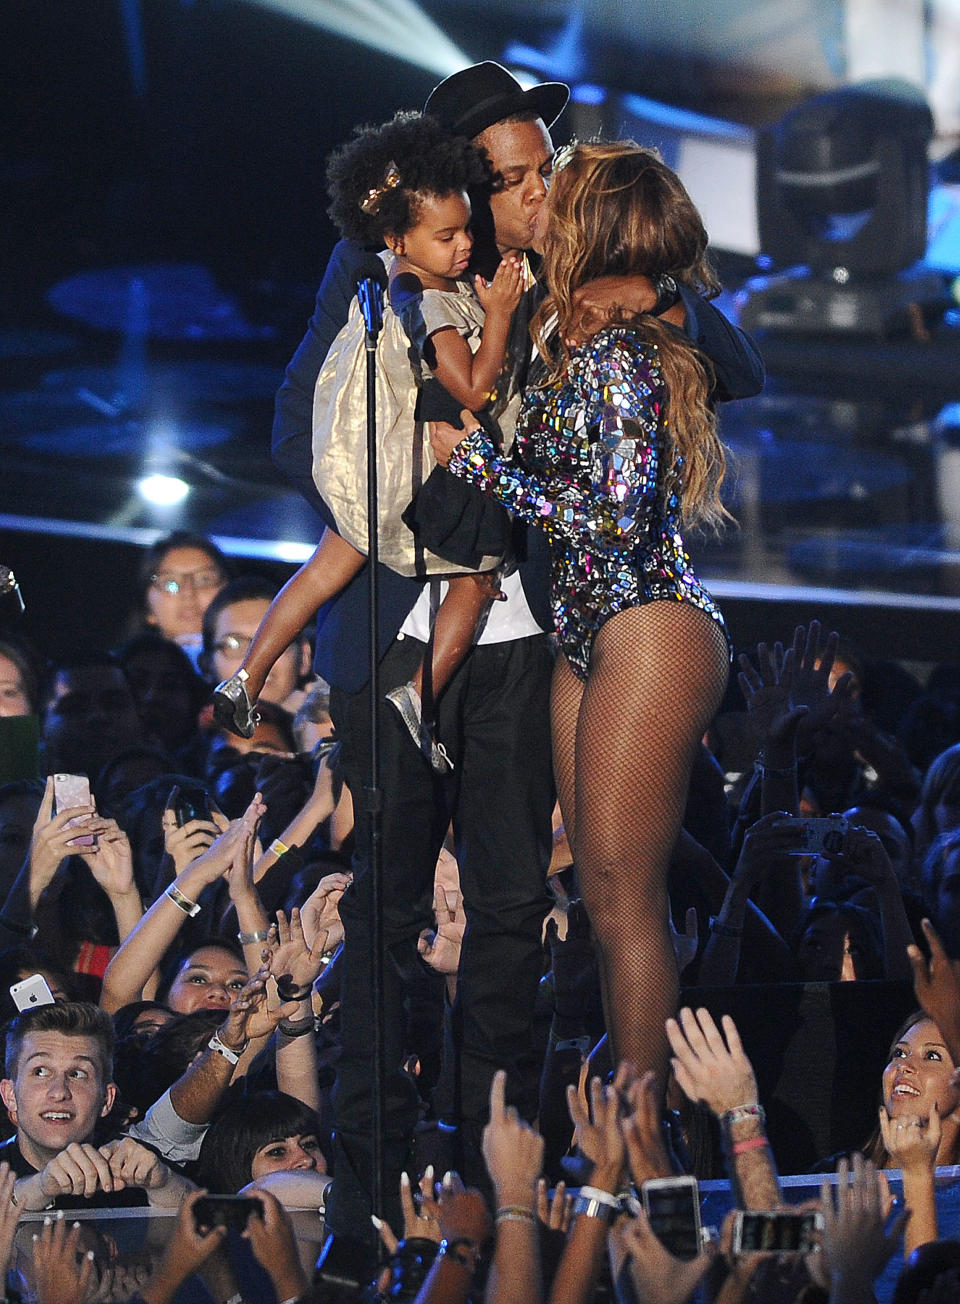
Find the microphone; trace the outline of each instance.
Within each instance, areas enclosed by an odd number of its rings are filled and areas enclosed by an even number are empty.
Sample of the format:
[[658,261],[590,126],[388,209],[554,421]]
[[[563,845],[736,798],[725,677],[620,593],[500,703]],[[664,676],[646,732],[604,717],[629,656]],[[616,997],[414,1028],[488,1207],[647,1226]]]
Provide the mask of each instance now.
[[383,320],[383,287],[375,277],[367,277],[357,282],[357,295],[361,313],[364,321],[368,344],[375,340],[381,329]]

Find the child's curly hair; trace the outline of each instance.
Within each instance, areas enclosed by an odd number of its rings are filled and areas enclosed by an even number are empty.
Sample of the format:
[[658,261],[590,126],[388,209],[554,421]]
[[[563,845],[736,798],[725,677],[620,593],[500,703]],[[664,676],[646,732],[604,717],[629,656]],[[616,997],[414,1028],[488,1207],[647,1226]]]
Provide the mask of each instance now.
[[[444,196],[461,191],[490,192],[491,174],[484,156],[464,137],[453,136],[434,119],[417,111],[400,111],[385,125],[358,127],[347,144],[330,156],[327,165],[327,185],[331,203],[328,213],[344,238],[352,238],[370,246],[383,247],[386,232],[401,237],[418,222],[421,199],[426,195]],[[373,190],[381,192],[372,212],[362,211],[361,204]],[[383,188],[392,163],[400,178],[392,188]]]

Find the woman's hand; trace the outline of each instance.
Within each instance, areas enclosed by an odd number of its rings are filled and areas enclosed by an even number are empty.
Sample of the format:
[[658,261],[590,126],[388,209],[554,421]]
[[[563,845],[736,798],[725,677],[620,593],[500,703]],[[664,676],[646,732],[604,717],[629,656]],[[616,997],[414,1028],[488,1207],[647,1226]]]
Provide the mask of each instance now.
[[893,1118],[882,1104],[879,1109],[880,1130],[885,1149],[894,1166],[904,1171],[923,1173],[932,1173],[935,1168],[942,1130],[938,1105],[934,1100],[928,1117],[910,1114],[898,1114]]
[[714,1253],[705,1247],[693,1260],[678,1259],[669,1252],[652,1230],[645,1212],[641,1208],[634,1219],[620,1218],[611,1230],[609,1241],[611,1263],[616,1283],[623,1262],[632,1280],[636,1299],[644,1304],[684,1304],[691,1296],[713,1261]]
[[115,820],[103,818],[92,823],[97,835],[96,845],[88,848],[77,848],[77,852],[88,865],[94,878],[112,900],[136,893],[132,853],[128,837]]
[[307,945],[299,908],[293,907],[288,923],[285,913],[279,909],[276,914],[276,924],[271,926],[271,946],[265,949],[265,955],[269,954],[269,969],[281,995],[287,992],[297,992],[311,988],[323,967],[323,955],[329,944],[328,935],[322,932],[315,934],[315,950]]
[[744,1052],[735,1023],[729,1015],[723,1015],[721,1034],[708,1010],[702,1008],[696,1011],[684,1007],[680,1012],[679,1022],[672,1018],[667,1020],[666,1029],[673,1055],[672,1064],[678,1084],[692,1102],[703,1101],[718,1118],[729,1110],[744,1106],[755,1106],[758,1102],[757,1086],[751,1063]]
[[323,877],[314,890],[300,908],[300,916],[305,940],[312,951],[318,935],[322,933],[325,937],[324,949],[329,951],[336,948],[343,939],[343,929],[338,910],[339,902],[353,878],[352,873],[334,872]]
[[252,1213],[242,1234],[249,1242],[256,1258],[271,1278],[278,1300],[294,1298],[302,1294],[308,1286],[299,1258],[294,1230],[289,1216],[275,1196],[261,1187],[254,1197],[260,1200],[263,1210],[262,1218],[257,1212]]
[[839,1298],[846,1292],[858,1299],[857,1290],[866,1291],[894,1253],[907,1213],[904,1209],[887,1228],[885,1187],[874,1165],[857,1152],[850,1161],[843,1159],[838,1163],[836,1186],[826,1181],[822,1184],[820,1206],[823,1217],[821,1280],[832,1281]]
[[79,1253],[78,1248],[81,1228],[77,1221],[69,1228],[61,1210],[55,1217],[45,1216],[40,1234],[33,1234],[33,1267],[38,1304],[82,1304],[92,1286],[94,1268],[93,1252]]
[[569,1228],[572,1211],[573,1197],[567,1193],[565,1184],[562,1180],[557,1183],[552,1199],[549,1194],[548,1184],[545,1178],[539,1178],[537,1185],[537,1215],[542,1225],[548,1230],[566,1234]]
[[479,423],[475,415],[467,409],[463,409],[460,414],[464,429],[458,430],[446,422],[433,422],[428,424],[430,442],[437,464],[447,467],[455,449],[464,438],[479,427]]
[[44,890],[52,880],[61,862],[80,849],[70,843],[87,831],[74,826],[66,827],[73,820],[79,818],[89,822],[96,817],[95,805],[73,807],[53,816],[54,789],[52,776],[47,776],[44,792],[33,827],[29,851],[31,904],[35,905]]
[[589,1184],[612,1193],[617,1191],[625,1162],[625,1144],[621,1129],[619,1116],[621,1093],[625,1091],[632,1071],[628,1065],[621,1063],[611,1085],[606,1088],[599,1077],[594,1077],[589,1084],[589,1111],[573,1083],[567,1086],[567,1101],[577,1146],[594,1165]]

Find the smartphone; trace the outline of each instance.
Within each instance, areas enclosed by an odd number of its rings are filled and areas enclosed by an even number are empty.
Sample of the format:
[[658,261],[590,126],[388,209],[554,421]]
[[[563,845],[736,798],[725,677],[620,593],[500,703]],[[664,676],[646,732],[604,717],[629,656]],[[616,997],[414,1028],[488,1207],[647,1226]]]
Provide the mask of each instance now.
[[797,845],[786,854],[792,855],[839,855],[843,852],[844,839],[848,829],[848,821],[842,816],[837,815],[826,817],[794,818],[787,822],[794,826],[797,832]]
[[193,1209],[195,1226],[198,1232],[203,1233],[215,1227],[223,1227],[240,1231],[246,1227],[249,1217],[253,1214],[263,1217],[263,1203],[259,1198],[234,1195],[206,1195],[197,1200]]
[[176,823],[179,828],[193,819],[211,820],[211,809],[208,795],[201,787],[191,789],[181,789],[175,800],[173,808]]
[[810,1252],[819,1242],[818,1233],[823,1229],[823,1215],[818,1211],[750,1211],[738,1210],[735,1216],[732,1249],[734,1255],[749,1253],[792,1254],[804,1254]]
[[34,974],[14,984],[8,989],[18,1011],[22,1012],[41,1006],[55,1003],[55,999],[45,979],[39,974]]
[[652,1229],[664,1246],[677,1258],[687,1260],[695,1259],[702,1249],[699,1191],[697,1179],[690,1176],[680,1176],[672,1178],[652,1179],[643,1183],[641,1192],[643,1205]]
[[[73,807],[93,805],[88,776],[79,774],[54,773],[53,777],[54,787],[55,810],[58,814]],[[94,836],[89,834],[72,839],[67,845],[74,846],[92,846],[95,841]],[[67,827],[83,826],[85,816],[67,822]]]

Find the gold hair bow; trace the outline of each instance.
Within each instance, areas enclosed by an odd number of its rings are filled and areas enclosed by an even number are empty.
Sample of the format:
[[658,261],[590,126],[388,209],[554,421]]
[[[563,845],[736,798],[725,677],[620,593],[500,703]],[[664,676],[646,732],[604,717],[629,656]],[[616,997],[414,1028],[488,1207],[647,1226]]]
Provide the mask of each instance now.
[[384,196],[401,185],[400,173],[395,163],[391,161],[387,166],[380,185],[369,190],[364,198],[360,200],[359,205],[361,211],[368,215],[374,215],[378,212]]

